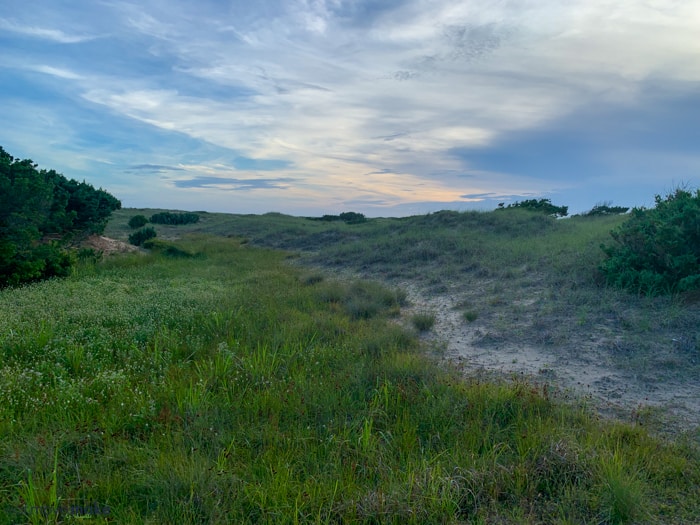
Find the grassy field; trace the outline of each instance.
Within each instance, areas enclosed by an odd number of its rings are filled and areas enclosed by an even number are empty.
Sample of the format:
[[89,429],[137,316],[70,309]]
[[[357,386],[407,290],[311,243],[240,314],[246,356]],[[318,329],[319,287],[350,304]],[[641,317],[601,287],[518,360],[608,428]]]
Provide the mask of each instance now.
[[[700,523],[700,451],[688,436],[662,441],[639,426],[601,420],[582,405],[551,400],[547,390],[526,382],[490,382],[463,378],[455,369],[437,366],[420,345],[417,331],[431,329],[430,314],[413,318],[413,328],[403,328],[396,322],[407,296],[402,290],[376,281],[416,279],[429,290],[444,286],[465,294],[476,276],[522,285],[531,274],[545,287],[570,278],[595,316],[585,261],[598,257],[591,250],[601,232],[620,218],[584,224],[542,220],[538,217],[441,213],[422,217],[373,220],[360,225],[330,224],[273,214],[259,217],[206,214],[198,225],[157,228],[161,239],[179,237],[172,246],[81,265],[72,277],[0,292],[0,523]],[[506,313],[505,306],[489,299],[505,291],[492,290],[482,302],[469,305],[477,322]],[[310,265],[347,268],[377,277],[372,281],[334,280]],[[105,234],[125,239],[127,218],[139,211],[121,210]],[[567,256],[567,238],[589,236],[583,256]],[[612,306],[617,292],[603,290]],[[296,255],[263,247],[290,248]]]

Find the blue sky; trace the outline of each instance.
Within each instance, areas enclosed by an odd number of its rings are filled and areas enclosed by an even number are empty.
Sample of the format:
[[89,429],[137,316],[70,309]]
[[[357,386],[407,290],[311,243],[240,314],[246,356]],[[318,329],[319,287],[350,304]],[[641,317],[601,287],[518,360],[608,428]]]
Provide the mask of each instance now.
[[682,184],[698,187],[700,180],[700,7],[698,0],[502,0],[480,1],[413,0],[399,1],[288,0],[232,1],[4,0],[0,18],[0,143],[9,153],[110,191],[127,206],[251,213],[280,212],[304,216],[355,210],[371,216],[402,216],[444,209],[494,209],[498,203],[546,197],[576,214],[606,200],[618,205],[653,205],[653,197]]

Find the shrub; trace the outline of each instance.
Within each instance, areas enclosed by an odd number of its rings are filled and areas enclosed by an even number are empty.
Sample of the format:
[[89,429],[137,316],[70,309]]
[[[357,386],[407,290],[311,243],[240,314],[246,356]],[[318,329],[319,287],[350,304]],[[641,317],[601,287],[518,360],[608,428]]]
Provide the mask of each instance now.
[[348,224],[358,224],[366,222],[367,220],[364,214],[355,212],[344,212],[339,215],[340,220],[342,220]]
[[148,223],[148,219],[143,215],[135,215],[129,220],[128,225],[130,228],[135,229],[140,228],[144,226]]
[[658,194],[655,198],[656,205],[654,209],[634,208],[629,219],[610,234],[615,242],[612,246],[600,246],[608,257],[599,268],[609,284],[647,295],[654,295],[684,291],[700,288],[700,189],[693,193],[680,189],[663,199]]
[[546,214],[546,215],[564,217],[568,215],[568,206],[557,206],[552,204],[550,199],[539,199],[541,200],[531,199],[511,204],[504,208],[502,204],[499,204],[498,210],[517,208],[540,212]]
[[368,222],[364,214],[355,212],[344,212],[339,215],[324,215],[319,218],[309,218],[312,220],[317,220],[327,222],[333,222],[342,221],[348,224],[358,224]]
[[182,213],[160,212],[162,213],[153,214],[150,219],[150,222],[156,224],[174,225],[193,224],[199,222],[199,215],[195,213]]
[[582,215],[587,217],[591,216],[610,215],[617,215],[626,213],[629,209],[629,207],[617,206],[612,206],[610,202],[606,202],[601,204],[597,204],[590,210]]
[[148,227],[137,231],[129,236],[129,242],[134,245],[140,246],[146,241],[155,237],[157,234],[154,228]]

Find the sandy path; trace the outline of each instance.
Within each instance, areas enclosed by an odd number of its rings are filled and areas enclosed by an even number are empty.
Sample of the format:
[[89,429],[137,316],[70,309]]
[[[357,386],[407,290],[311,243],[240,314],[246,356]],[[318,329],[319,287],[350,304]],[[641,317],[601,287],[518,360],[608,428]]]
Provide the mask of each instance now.
[[458,306],[458,298],[447,293],[439,295],[428,296],[410,282],[404,282],[399,285],[408,292],[411,304],[404,312],[404,320],[417,312],[433,312],[436,317],[435,328],[422,337],[440,348],[443,358],[461,367],[467,374],[482,372],[521,376],[538,383],[546,384],[567,397],[583,398],[603,415],[641,422],[652,422],[659,431],[676,432],[696,428],[700,423],[700,380],[674,378],[672,374],[660,374],[658,381],[649,381],[619,367],[611,358],[601,337],[579,342],[575,356],[569,351],[562,352],[556,345],[540,346],[514,343],[507,341],[492,341],[485,346],[482,342],[490,328],[487,323],[478,319],[470,323],[465,320]]

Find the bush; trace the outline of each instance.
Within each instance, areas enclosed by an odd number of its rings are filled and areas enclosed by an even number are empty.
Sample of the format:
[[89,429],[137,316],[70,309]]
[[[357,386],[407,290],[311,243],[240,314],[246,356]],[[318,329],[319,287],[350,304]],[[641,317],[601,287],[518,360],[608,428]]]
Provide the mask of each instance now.
[[144,226],[148,223],[148,219],[143,215],[135,215],[129,220],[128,225],[130,228],[135,229],[140,228]]
[[364,214],[356,212],[344,212],[339,215],[324,215],[319,218],[310,218],[308,219],[329,222],[333,222],[342,221],[348,224],[358,224],[368,222]]
[[181,213],[161,212],[151,216],[150,222],[155,224],[174,225],[194,224],[198,222],[200,217],[195,213]]
[[543,213],[550,216],[560,217],[564,217],[568,215],[568,206],[556,206],[552,204],[550,199],[541,199],[539,200],[531,199],[520,202],[516,202],[513,204],[509,204],[505,209],[501,203],[497,209],[498,210],[520,208]]
[[646,295],[654,295],[700,289],[700,189],[693,193],[680,189],[663,199],[658,194],[655,198],[656,205],[654,209],[634,208],[629,219],[610,234],[615,242],[612,246],[600,246],[608,257],[599,267],[609,284]]
[[629,209],[629,207],[617,206],[612,206],[610,202],[605,202],[607,203],[597,204],[590,210],[582,215],[587,217],[591,216],[610,215],[617,215],[626,213]]
[[132,244],[137,246],[141,246],[144,242],[157,236],[157,234],[154,228],[148,227],[137,231],[129,236],[128,240]]

